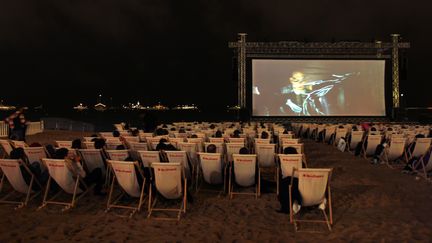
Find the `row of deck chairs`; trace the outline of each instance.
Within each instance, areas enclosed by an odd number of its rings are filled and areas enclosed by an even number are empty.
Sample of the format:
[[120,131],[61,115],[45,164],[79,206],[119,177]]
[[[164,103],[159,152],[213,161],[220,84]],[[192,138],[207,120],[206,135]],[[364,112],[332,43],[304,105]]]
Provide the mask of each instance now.
[[[375,131],[363,132],[365,131],[350,131],[352,124],[347,125],[343,128],[338,128],[339,125],[328,124],[324,125],[302,124],[301,128],[297,126],[299,132],[307,130],[311,131],[309,135],[316,139],[315,135],[324,130],[325,132],[325,138],[323,142],[328,142],[331,137],[334,137],[333,145],[338,147],[342,144],[346,144],[341,151],[348,151],[352,153],[359,143],[363,145],[361,148],[361,154],[366,160],[374,155],[377,147],[385,139],[386,141],[384,150],[379,156],[380,161],[386,164],[392,169],[405,167],[407,162],[414,158],[418,158],[415,164],[412,165],[412,169],[430,182],[431,178],[427,175],[432,171],[432,156],[430,156],[432,148],[431,144],[432,138],[415,138],[417,134],[429,135],[429,126],[411,126],[401,130],[401,126],[392,124],[377,126]],[[386,130],[391,126],[392,130]],[[304,136],[308,136],[308,134],[301,134]],[[340,138],[344,138],[342,142]]]

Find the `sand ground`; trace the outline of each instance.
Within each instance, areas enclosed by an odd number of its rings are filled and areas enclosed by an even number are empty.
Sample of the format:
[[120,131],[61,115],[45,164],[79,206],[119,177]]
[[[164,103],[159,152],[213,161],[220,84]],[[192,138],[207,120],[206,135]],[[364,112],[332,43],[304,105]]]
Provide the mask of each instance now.
[[[201,192],[194,196],[194,202],[189,204],[188,211],[179,222],[170,222],[147,219],[146,203],[143,210],[130,219],[118,216],[124,213],[120,211],[105,213],[107,198],[89,194],[78,202],[78,206],[66,213],[62,213],[59,207],[51,206],[39,211],[35,211],[41,202],[41,197],[35,198],[27,208],[16,211],[9,205],[0,205],[0,242],[114,242],[244,242],[370,242],[432,242],[432,185],[423,179],[417,180],[415,176],[403,174],[398,170],[393,170],[384,165],[372,165],[365,159],[356,157],[348,153],[341,153],[332,146],[305,140],[305,150],[309,167],[322,168],[333,168],[333,175],[331,180],[334,222],[332,232],[325,232],[316,234],[295,232],[293,225],[289,223],[289,216],[274,211],[280,207],[274,193],[263,194],[258,200],[247,196],[239,196],[231,200],[223,196],[218,198],[217,194]],[[52,143],[56,139],[71,139],[90,134],[86,133],[49,131],[29,137],[28,142]]]

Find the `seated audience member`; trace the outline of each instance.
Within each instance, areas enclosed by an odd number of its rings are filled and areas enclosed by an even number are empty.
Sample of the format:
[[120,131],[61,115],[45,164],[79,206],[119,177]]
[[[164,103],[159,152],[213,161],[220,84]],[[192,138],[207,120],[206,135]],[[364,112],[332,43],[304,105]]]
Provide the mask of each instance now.
[[120,137],[120,132],[116,130],[115,130],[112,132],[113,136],[114,137]]
[[47,144],[45,147],[46,150],[49,158],[55,158],[56,150],[54,146],[50,144]]
[[[420,164],[418,163],[421,157],[413,156],[414,157],[410,158],[405,167],[404,167],[402,172],[405,173],[410,173],[415,169],[419,168]],[[411,154],[414,151],[416,143],[414,140],[412,143],[408,145],[408,149]],[[427,163],[429,159],[431,149],[426,154],[424,159],[425,163]],[[426,137],[422,134],[418,134],[414,137],[417,138],[423,138]]]
[[105,140],[101,138],[96,138],[94,141],[94,145],[95,149],[104,149],[106,144]]
[[[56,159],[65,159],[66,165],[72,172],[75,176],[80,176],[84,181],[88,185],[95,184],[94,191],[94,195],[104,195],[107,193],[102,193],[102,188],[104,181],[103,182],[102,169],[100,168],[96,168],[91,171],[87,173],[83,168],[81,164],[79,156],[74,155],[69,153],[68,149],[64,148],[59,148],[56,153]],[[85,189],[82,184],[80,187],[83,191]]]
[[222,136],[222,132],[219,130],[218,129],[215,133],[214,137],[219,138],[223,137]]
[[76,139],[72,141],[72,145],[71,148],[74,149],[82,149],[82,143],[80,139]]
[[[289,214],[290,209],[288,208],[292,205],[289,205],[289,188],[291,181],[291,176],[288,176],[284,178],[283,179],[280,171],[279,178],[280,178],[279,183],[279,200],[281,208],[277,212],[288,214]],[[293,178],[292,192],[293,206],[292,204],[294,214],[295,214],[300,210],[302,202],[302,199],[298,189],[298,178]],[[286,147],[283,152],[285,154],[297,154],[297,150],[293,147]]]
[[232,138],[240,138],[241,131],[237,129],[233,132]]
[[216,153],[217,149],[216,145],[212,144],[209,144],[207,147],[206,151],[208,152],[206,153]]
[[[14,159],[14,160],[18,159],[25,163],[25,164],[28,168],[35,176],[38,181],[43,184],[48,180],[48,173],[46,169],[44,172],[42,172],[40,163],[36,161],[28,161],[28,164],[27,162],[24,150],[23,148],[14,148],[10,153],[10,159]],[[31,176],[24,167],[24,165],[20,165],[20,170],[24,179],[28,185],[31,181]],[[36,184],[34,185],[33,185],[32,189],[36,190],[40,190],[43,188],[39,188]]]
[[269,136],[268,132],[264,131],[261,133],[261,138],[264,139],[268,139],[269,137]]

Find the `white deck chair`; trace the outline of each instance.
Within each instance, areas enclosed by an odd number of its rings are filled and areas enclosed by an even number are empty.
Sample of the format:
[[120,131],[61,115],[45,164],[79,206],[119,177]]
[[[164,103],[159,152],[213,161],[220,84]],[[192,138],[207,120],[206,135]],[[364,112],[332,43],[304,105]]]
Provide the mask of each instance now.
[[3,157],[8,157],[10,156],[10,152],[14,149],[13,148],[9,141],[8,140],[0,139],[0,146],[2,147],[3,153],[4,151]]
[[393,168],[393,167],[390,163],[398,159],[403,157],[405,149],[405,138],[395,137],[394,136],[391,140],[390,145],[384,149],[382,156],[381,156],[383,161],[391,168]]
[[[432,152],[430,148],[429,150],[425,155],[421,157],[418,163],[413,165],[413,170],[415,170],[421,174],[425,179],[429,180],[428,175],[429,172],[432,171],[432,156],[431,154]],[[422,165],[420,170],[418,170],[416,169],[418,165],[419,164],[421,164]]]
[[83,142],[84,147],[83,145],[83,147],[87,149],[95,149],[94,142],[88,142],[87,141]]
[[162,138],[158,137],[148,137],[146,138],[147,143],[149,146],[149,150],[154,150],[152,151],[156,150],[157,145]]
[[191,179],[194,174],[194,168],[190,168],[188,161],[188,155],[186,151],[164,151],[167,157],[168,162],[171,163],[179,163],[183,165],[184,167],[184,169],[185,175],[187,179]]
[[348,149],[350,152],[356,148],[358,144],[362,141],[364,132],[362,131],[352,131],[350,135],[351,137],[350,143],[348,145]]
[[[332,209],[331,193],[330,188],[330,181],[332,169],[317,169],[302,168],[298,169],[294,169],[293,174],[298,173],[298,189],[302,198],[302,208],[310,206],[314,206],[322,204],[326,207],[321,209],[323,213],[325,220],[313,220],[297,219],[293,214],[292,207],[290,207],[290,221],[294,223],[295,229],[297,232],[299,229],[299,223],[302,222],[325,223],[331,232],[331,225],[333,224]],[[294,176],[292,178],[291,184],[289,188],[290,204],[291,206],[292,200],[292,184]],[[328,216],[326,210],[328,210]]]
[[[44,163],[48,169],[49,173],[49,177],[46,188],[42,204],[39,209],[45,208],[48,204],[62,205],[66,206],[61,210],[64,211],[68,210],[76,206],[77,201],[85,195],[94,185],[89,187],[82,179],[79,175],[74,175],[68,168],[64,159],[61,160],[57,159],[43,159]],[[61,190],[55,195],[48,199],[49,189],[50,191],[51,180],[53,180],[60,186]],[[62,191],[72,195],[72,200],[69,202],[58,201],[54,201],[55,198],[59,196]],[[82,183],[86,190],[84,191],[79,187],[79,183]]]
[[[181,214],[186,212],[187,204],[187,181],[184,175],[183,169],[184,169],[183,165],[179,163],[153,163],[151,165],[154,169],[154,179],[156,192],[151,186],[149,192],[148,214],[148,218],[150,218],[154,212],[176,212],[177,214],[176,218],[164,217],[155,217],[155,219],[170,220],[180,220]],[[158,194],[162,195],[166,199],[181,200],[180,206],[176,208],[157,208],[156,206],[157,204]]]
[[201,138],[188,138],[186,139],[187,143],[193,143],[197,144],[197,152],[202,152],[204,151],[203,146],[203,139]]
[[[4,174],[1,176],[0,187],[0,192],[4,191],[3,190],[4,184],[6,180],[8,181],[11,186],[13,190],[0,199],[0,203],[17,204],[19,205],[15,209],[21,208],[27,206],[28,202],[40,194],[40,191],[33,191],[32,188],[33,184],[36,183],[42,192],[43,188],[41,184],[30,170],[23,161],[19,160],[11,159],[0,159],[0,168]],[[15,192],[25,195],[25,199],[22,201],[8,200],[9,197],[15,194]],[[26,183],[22,174],[20,167],[22,165],[27,172],[27,173],[31,175],[31,179],[29,184]]]
[[110,160],[119,161],[125,161],[129,156],[129,151],[127,150],[106,150],[106,152]]
[[381,135],[369,135],[366,137],[367,145],[366,147],[364,142],[362,150],[363,154],[363,156],[366,160],[368,156],[374,155],[375,151],[377,146],[381,143],[382,137]]
[[185,139],[183,138],[169,138],[169,142],[176,148],[178,149],[178,143],[186,142],[185,141]]
[[79,149],[78,151],[81,156],[82,160],[83,161],[86,168],[87,168],[87,172],[90,172],[97,168],[101,168],[102,174],[105,178],[105,183],[109,183],[109,179],[110,173],[107,173],[105,163],[105,156],[102,150],[98,149]]
[[338,128],[336,129],[335,138],[333,142],[334,146],[337,146],[339,141],[339,138],[340,140],[343,136],[346,140],[347,130],[346,128]]
[[298,154],[303,154],[304,152],[304,144],[302,143],[298,143],[300,144],[287,144],[283,145],[281,153],[282,151],[283,153],[283,150],[287,147],[291,147],[295,148]]
[[[233,169],[230,169],[229,182],[229,191],[230,199],[232,199],[235,194],[239,194],[254,195],[257,199],[260,195],[260,169],[257,165],[256,154],[233,154],[233,161],[232,165]],[[251,193],[245,192],[234,192],[234,183],[242,187],[248,187],[255,186],[255,192]],[[232,174],[234,171],[234,176],[235,182],[232,178],[233,176]],[[256,173],[258,173],[258,178],[256,181]]]
[[419,158],[427,152],[431,144],[431,138],[416,138],[416,143],[414,149],[411,154],[409,148],[406,154],[406,159],[407,163],[412,157],[417,157]]
[[113,138],[114,137],[112,132],[99,132],[99,135],[103,138],[107,139],[108,138]]
[[194,170],[196,168],[198,164],[198,160],[197,155],[198,150],[197,146],[199,146],[195,143],[190,143],[184,142],[182,143],[178,143],[178,149],[183,150],[181,151],[186,151],[192,165]]
[[[298,169],[303,167],[303,155],[301,154],[278,154],[278,161],[279,161],[277,169],[278,169],[277,174],[277,192],[279,196],[280,185],[279,184],[279,174],[281,174],[282,178],[280,179],[283,179],[291,175],[292,177],[294,168]],[[298,178],[298,173],[294,174],[294,177]]]
[[246,145],[246,139],[241,137],[239,138],[235,138],[229,137],[228,139],[228,143],[244,143],[242,144]]
[[224,143],[219,143],[205,142],[204,145],[204,152],[207,152],[207,147],[212,144],[216,146],[216,153],[221,153],[219,154],[223,155],[225,154],[224,147]]
[[116,150],[118,146],[123,145],[125,145],[119,140],[107,140],[106,143],[106,149],[109,150]]
[[72,141],[55,141],[55,142],[57,146],[57,148],[64,148],[71,149],[72,147]]
[[43,158],[47,158],[47,154],[45,148],[43,147],[25,147],[24,150],[24,152],[27,158],[29,164],[35,162],[39,163],[42,171],[46,170],[46,168],[43,163],[42,160]]
[[[146,180],[142,171],[137,161],[132,162],[126,161],[107,160],[107,162],[113,172],[113,176],[109,193],[106,212],[113,208],[118,208],[132,210],[132,211],[129,215],[130,219],[137,211],[139,212],[144,202],[144,191]],[[131,197],[135,198],[139,198],[138,204],[133,206],[131,205],[122,205],[118,203],[125,194],[129,195]],[[121,189],[121,193],[117,197],[113,198],[115,182],[119,185]],[[138,184],[137,176],[141,176],[143,181],[141,185]]]
[[133,160],[137,160],[138,162],[140,159],[140,155],[139,157],[138,151],[144,151],[148,150],[148,145],[147,143],[139,142],[138,143],[134,142],[131,142],[129,143],[130,149],[129,153]]
[[29,146],[23,141],[11,140],[10,142],[13,147],[16,148],[24,148]]
[[161,162],[160,153],[159,151],[151,151],[139,150],[141,151],[137,151],[140,157],[140,159],[144,167],[150,167],[153,162]]
[[328,142],[333,134],[335,134],[336,130],[336,126],[327,126],[325,129],[325,135],[323,141],[324,142]]
[[209,140],[210,143],[224,143],[225,141],[223,137],[218,138],[214,137],[210,137]]
[[94,139],[98,137],[83,137],[83,142],[92,142],[93,138]]
[[[218,185],[223,184],[223,191],[225,191],[226,186],[225,184],[224,175],[227,175],[226,170],[227,168],[222,158],[222,154],[218,153],[206,153],[200,152],[198,154],[200,165],[197,171],[196,182],[196,191],[200,190],[199,189],[199,185],[201,185],[202,179],[208,184],[213,185]],[[200,171],[202,176],[200,176]]]
[[242,143],[227,143],[225,144],[226,148],[226,162],[232,162],[233,160],[232,154],[239,154],[240,149],[244,147],[245,145]]

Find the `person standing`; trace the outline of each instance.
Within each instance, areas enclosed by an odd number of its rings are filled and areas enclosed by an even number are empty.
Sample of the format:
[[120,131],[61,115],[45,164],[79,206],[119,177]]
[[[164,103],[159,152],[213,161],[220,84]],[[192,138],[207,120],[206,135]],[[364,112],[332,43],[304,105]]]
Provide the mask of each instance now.
[[5,122],[9,124],[10,133],[9,134],[9,138],[13,140],[25,141],[26,121],[23,111],[25,109],[21,108],[18,110],[7,118],[6,118]]

